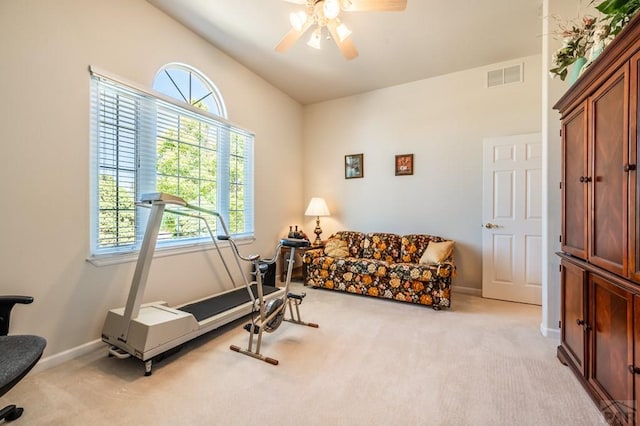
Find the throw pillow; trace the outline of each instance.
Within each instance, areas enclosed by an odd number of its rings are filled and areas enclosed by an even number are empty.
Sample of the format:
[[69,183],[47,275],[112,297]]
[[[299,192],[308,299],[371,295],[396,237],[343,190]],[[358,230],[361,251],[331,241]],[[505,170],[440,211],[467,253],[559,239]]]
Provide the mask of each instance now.
[[330,257],[347,257],[349,254],[347,243],[346,241],[338,239],[329,239],[325,245],[324,254]]
[[452,253],[454,245],[454,241],[444,241],[442,242],[429,242],[429,243],[425,252],[420,259],[419,263],[423,264],[432,265],[440,263],[447,259]]

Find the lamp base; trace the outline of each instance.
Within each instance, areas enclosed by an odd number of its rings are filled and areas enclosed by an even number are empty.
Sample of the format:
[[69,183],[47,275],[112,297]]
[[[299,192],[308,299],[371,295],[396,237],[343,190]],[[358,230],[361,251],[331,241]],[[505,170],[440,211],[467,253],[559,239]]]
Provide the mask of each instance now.
[[322,246],[322,241],[320,238],[321,233],[322,235],[322,230],[320,227],[320,221],[319,216],[317,216],[316,221],[316,228],[315,226],[314,233],[316,234],[316,238],[312,244],[312,246],[318,247],[317,246]]

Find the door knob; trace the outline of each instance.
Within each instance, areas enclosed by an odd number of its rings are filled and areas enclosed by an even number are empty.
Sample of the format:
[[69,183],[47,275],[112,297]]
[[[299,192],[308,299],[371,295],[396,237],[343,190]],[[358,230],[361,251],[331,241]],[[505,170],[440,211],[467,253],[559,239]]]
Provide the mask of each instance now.
[[498,228],[500,226],[495,224],[489,223],[488,223],[483,226],[488,229]]

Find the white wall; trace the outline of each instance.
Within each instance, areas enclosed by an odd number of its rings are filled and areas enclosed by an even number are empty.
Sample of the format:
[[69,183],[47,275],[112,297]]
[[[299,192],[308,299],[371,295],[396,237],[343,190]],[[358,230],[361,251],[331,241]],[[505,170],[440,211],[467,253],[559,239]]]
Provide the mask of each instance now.
[[[0,170],[0,294],[24,294],[34,296],[36,301],[30,307],[15,307],[11,331],[43,335],[49,342],[44,356],[60,353],[99,338],[107,309],[124,305],[134,267],[133,263],[96,267],[85,260],[89,254],[89,81],[88,65],[93,65],[150,88],[156,70],[168,62],[184,62],[197,68],[213,80],[226,102],[230,121],[256,132],[256,243],[241,247],[248,253],[269,254],[289,223],[295,223],[301,216],[302,184],[289,176],[301,176],[302,106],[143,0],[5,0],[0,3],[0,69],[2,166]],[[218,291],[230,284],[212,282],[215,266],[206,258],[213,253],[199,253],[160,258],[152,265],[146,301],[161,299],[175,305]],[[280,169],[288,172],[281,177]]]
[[559,339],[560,335],[559,323],[561,298],[560,285],[559,258],[555,253],[560,251],[559,237],[561,233],[561,194],[559,186],[561,179],[561,155],[560,114],[552,107],[570,86],[558,78],[552,79],[548,73],[552,63],[552,56],[557,49],[561,47],[562,42],[555,34],[558,30],[558,24],[580,19],[587,14],[597,16],[598,12],[581,0],[543,0],[543,22],[542,35],[543,51],[541,72],[543,81],[541,109],[542,108],[543,155],[546,168],[545,172],[546,184],[546,214],[544,220],[544,226],[547,238],[543,251],[545,284],[543,288],[543,303],[541,329],[543,335]]
[[[482,202],[482,138],[537,132],[541,132],[541,55],[516,60],[419,81],[304,107],[304,203],[314,196],[325,197],[333,216],[322,219],[323,237],[342,229],[370,232],[427,233],[455,239],[458,274],[453,285],[479,290],[481,286]],[[486,71],[524,61],[525,83],[488,89],[485,85]],[[364,153],[364,178],[344,180],[344,155]],[[413,176],[394,176],[395,154],[414,153],[415,170]],[[305,223],[305,230],[312,231],[314,224],[311,217]]]

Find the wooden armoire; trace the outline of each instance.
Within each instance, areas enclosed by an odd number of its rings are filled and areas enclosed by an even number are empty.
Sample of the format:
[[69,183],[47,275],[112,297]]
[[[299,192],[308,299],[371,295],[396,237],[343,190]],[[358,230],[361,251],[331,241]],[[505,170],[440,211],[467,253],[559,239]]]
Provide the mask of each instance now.
[[553,107],[561,112],[562,166],[562,211],[561,260],[561,343],[558,349],[558,358],[571,368],[609,421],[618,424],[639,424],[640,375],[640,176],[637,169],[640,138],[639,122],[640,60],[640,15],[633,19]]

